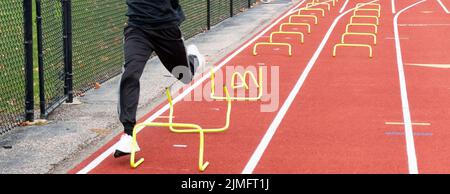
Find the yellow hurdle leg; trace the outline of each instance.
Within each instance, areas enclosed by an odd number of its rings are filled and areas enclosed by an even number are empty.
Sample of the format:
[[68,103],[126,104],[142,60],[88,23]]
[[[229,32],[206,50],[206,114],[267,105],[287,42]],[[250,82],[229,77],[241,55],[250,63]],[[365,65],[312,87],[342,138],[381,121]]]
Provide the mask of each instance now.
[[210,164],[207,160],[207,162],[203,162],[204,160],[204,132],[205,131],[201,130],[199,135],[200,135],[199,149],[199,153],[198,168],[200,172],[204,172],[209,165]]

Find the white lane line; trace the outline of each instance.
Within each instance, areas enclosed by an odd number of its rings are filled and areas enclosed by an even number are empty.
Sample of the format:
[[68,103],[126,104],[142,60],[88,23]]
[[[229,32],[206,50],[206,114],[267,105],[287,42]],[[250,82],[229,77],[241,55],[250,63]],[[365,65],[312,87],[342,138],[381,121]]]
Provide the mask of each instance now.
[[342,13],[345,9],[347,5],[349,2],[349,0],[346,0],[344,4],[340,10],[339,13]]
[[174,148],[186,148],[189,146],[185,145],[173,145]]
[[450,24],[448,23],[444,23],[428,24],[421,24],[417,23],[419,24],[399,24],[400,27],[427,27],[434,26],[432,27],[446,26],[450,26]]
[[391,0],[391,6],[393,15],[394,14],[396,13],[395,0]]
[[411,66],[427,67],[433,68],[437,68],[450,69],[450,64],[423,64],[411,63],[407,63],[404,65]]
[[[408,40],[411,38],[407,37],[400,37],[400,40]],[[395,40],[395,37],[387,37],[384,39],[389,40]]]
[[407,87],[405,77],[403,60],[399,35],[398,20],[399,16],[404,12],[409,9],[417,5],[426,1],[427,0],[422,0],[411,5],[405,8],[396,14],[394,18],[394,33],[396,38],[395,41],[396,46],[397,62],[399,77],[401,96],[403,115],[404,124],[405,130],[406,148],[408,160],[409,174],[417,174],[419,173],[417,164],[417,160],[414,139],[412,124],[408,98]]
[[450,14],[450,12],[447,8],[443,3],[441,0],[437,0],[440,5],[447,14]]
[[[213,72],[217,72],[220,69],[232,59],[244,50],[251,45],[257,40],[285,18],[291,14],[292,10],[294,10],[301,6],[306,0],[303,0],[288,12],[281,17],[270,25],[263,31],[237,50],[218,65],[213,69]],[[97,166],[114,152],[117,145],[116,143],[92,161],[90,163],[76,174],[87,174]],[[185,90],[173,100],[174,105],[180,101],[195,88],[197,87],[206,80],[210,77],[210,72],[198,80],[191,86]],[[169,104],[167,104],[159,110],[146,120],[143,122],[151,122],[161,115],[169,109]],[[138,134],[143,128],[140,128],[136,130]]]
[[[291,105],[297,96],[305,81],[316,62],[319,56],[323,50],[331,35],[334,29],[341,18],[356,8],[357,7],[350,9],[345,12],[337,17],[332,24],[329,29],[318,48],[310,60],[293,89],[273,121],[269,127],[260,143],[252,155],[250,159],[241,174],[252,174],[269,144],[272,138],[276,132],[280,124],[288,110]],[[367,5],[367,4],[376,2],[379,0],[375,0],[370,2],[365,3],[361,6]]]

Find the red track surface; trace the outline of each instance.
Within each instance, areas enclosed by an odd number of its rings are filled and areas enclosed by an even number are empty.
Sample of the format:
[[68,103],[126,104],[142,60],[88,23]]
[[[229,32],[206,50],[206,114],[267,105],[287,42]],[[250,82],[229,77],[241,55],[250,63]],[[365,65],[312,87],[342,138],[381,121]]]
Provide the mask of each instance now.
[[[351,16],[351,12],[340,19],[298,94],[283,119],[271,141],[252,173],[409,173],[405,137],[405,125],[387,125],[386,122],[403,122],[403,116],[394,37],[393,14],[391,10],[391,1],[382,0],[382,14],[378,37],[378,45],[374,47],[374,58],[369,60],[367,50],[362,48],[339,48],[337,58],[332,57],[333,46],[339,41]],[[449,173],[450,151],[447,147],[450,133],[445,130],[450,123],[449,107],[450,86],[449,69],[411,66],[406,65],[405,72],[412,121],[431,123],[431,126],[413,126],[419,173]],[[265,113],[260,111],[261,104],[257,102],[233,102],[230,128],[226,133],[206,134],[205,159],[211,163],[205,173],[241,173],[246,166],[278,112]],[[198,134],[172,134],[165,128],[146,128],[138,134],[138,141],[142,150],[137,157],[145,157],[146,161],[137,169],[130,169],[129,158],[125,157],[117,160],[109,156],[88,173],[197,173],[198,141]],[[445,55],[450,46],[450,40],[446,35],[450,27],[450,14],[446,14],[436,1],[427,1],[404,12],[399,19],[403,59],[405,63],[424,64],[450,64],[450,56]],[[299,44],[296,37],[280,36],[276,41],[286,41],[292,44],[294,55],[289,58],[285,49],[275,50],[271,47],[260,47],[258,56],[252,56],[253,44],[241,52],[223,67],[240,65],[245,66],[256,66],[262,62],[267,66],[279,66],[279,108],[284,104],[299,78],[344,4],[342,0],[324,17],[320,17],[318,25],[314,25],[312,34],[305,36],[305,44]],[[181,101],[175,105],[175,122],[197,123],[203,127],[220,127],[224,123],[226,103],[218,101],[206,102],[195,102]],[[77,173],[115,143],[118,137],[69,172]],[[395,1],[397,11],[417,2],[412,0]],[[278,31],[278,23],[256,42],[266,41],[272,31]],[[348,39],[349,41],[369,44],[371,40],[362,37]],[[345,10],[355,7],[356,3],[369,2],[361,0],[356,2],[351,1]],[[443,25],[407,26],[402,24],[447,24]],[[186,144],[188,148],[176,148],[172,146]],[[153,114],[156,110],[140,120],[144,121]],[[292,30],[307,31],[293,26]],[[366,31],[371,28],[354,29]],[[201,85],[209,84],[209,79]],[[444,2],[450,9],[450,3]],[[270,83],[272,78],[264,81]]]
[[[450,168],[448,161],[450,161],[450,151],[449,147],[450,133],[448,130],[450,125],[450,69],[440,68],[410,66],[406,64],[405,68],[406,80],[408,84],[408,88],[412,118],[416,122],[423,122],[430,123],[432,126],[415,126],[414,130],[417,134],[415,138],[418,163],[418,167],[421,173],[450,173]],[[408,39],[401,40],[405,49],[403,49],[405,63],[428,64],[450,64],[450,58],[449,54],[450,46],[450,39],[448,33],[450,30],[450,14],[446,14],[437,2],[433,1],[429,1],[405,13],[399,21],[399,24],[434,24],[434,26],[400,27],[400,35]],[[448,8],[450,7],[450,1],[442,1]]]

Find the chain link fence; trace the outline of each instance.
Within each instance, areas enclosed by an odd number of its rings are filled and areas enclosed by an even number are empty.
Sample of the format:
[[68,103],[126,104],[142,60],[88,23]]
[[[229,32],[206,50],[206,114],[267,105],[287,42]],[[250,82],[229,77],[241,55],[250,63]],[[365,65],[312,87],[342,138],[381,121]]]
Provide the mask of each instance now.
[[[121,73],[123,62],[122,44],[123,36],[122,32],[126,22],[126,18],[124,14],[126,11],[126,6],[122,0],[93,0],[89,1],[72,1],[73,46],[74,90],[75,95],[80,94],[94,87],[96,83],[101,83]],[[232,16],[230,14],[231,2],[237,5],[234,15],[256,2],[256,0],[208,0],[179,0],[186,16],[186,20],[181,27],[185,40],[207,30],[211,25],[215,25],[224,20]],[[208,3],[211,5],[210,10],[208,10]],[[211,22],[208,25],[208,16]]]
[[41,18],[41,19],[37,21],[41,23],[38,26],[38,31],[41,35],[38,39],[41,43],[41,53],[40,57],[42,57],[39,62],[42,69],[40,76],[39,75],[41,98],[41,109],[43,109],[40,115],[45,116],[58,106],[62,102],[67,98],[64,92],[65,82],[64,52],[63,35],[63,20],[62,5],[60,1],[54,0],[36,0],[37,16]]
[[101,83],[121,73],[121,69],[123,64],[123,30],[126,23],[126,19],[125,15],[127,8],[124,0],[88,0],[90,1],[74,0],[72,4],[73,65],[73,74],[75,95],[80,94],[94,87],[96,83]]
[[3,134],[13,127],[18,125],[24,118],[25,89],[24,68],[24,31],[23,26],[24,20],[22,0],[0,0],[0,134]]
[[211,0],[210,11],[211,24],[212,26],[216,25],[221,22],[229,18],[230,16],[230,11],[231,7],[230,0]]
[[208,20],[207,22],[208,15],[207,4],[207,0],[198,0],[194,1],[190,0],[181,0],[180,3],[185,13],[186,17],[186,22],[183,23],[181,27],[185,39],[188,39],[194,36],[199,33],[206,31],[208,28]]
[[[77,96],[94,87],[98,83],[104,82],[121,73],[123,62],[123,31],[127,19],[125,15],[127,9],[125,0],[0,0],[0,135],[5,133],[25,120],[32,120],[34,116],[34,106],[39,108],[43,119],[66,100],[70,101],[73,95]],[[257,0],[179,0],[186,15],[186,20],[181,27],[184,37],[188,39],[198,34],[208,30],[215,25],[250,7]],[[37,40],[32,40],[32,31]],[[30,9],[33,2],[36,9]],[[35,23],[35,27],[31,26],[32,19]]]

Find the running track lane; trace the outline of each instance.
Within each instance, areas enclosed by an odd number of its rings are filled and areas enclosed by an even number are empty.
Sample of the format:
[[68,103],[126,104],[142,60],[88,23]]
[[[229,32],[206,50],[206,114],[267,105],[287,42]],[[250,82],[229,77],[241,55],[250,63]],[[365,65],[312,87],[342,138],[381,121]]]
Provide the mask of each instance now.
[[[446,66],[450,66],[450,58],[449,54],[450,46],[450,39],[448,33],[450,30],[450,15],[446,14],[437,1],[430,0],[416,7],[411,9],[399,18],[399,29],[404,57],[406,78],[410,102],[412,121],[432,124],[428,126],[414,126],[415,138],[418,162],[418,166],[421,173],[450,173],[450,133],[449,129],[450,125],[450,68],[441,68]],[[412,64],[435,64],[438,66],[430,67],[416,66]],[[442,1],[445,5],[450,6],[449,1]]]
[[[345,31],[345,26],[349,21],[350,15],[343,17],[336,27],[310,74],[284,118],[254,173],[409,173],[405,139],[403,125],[385,125],[386,122],[403,122],[402,106],[400,94],[399,77],[397,66],[393,27],[393,16],[390,1],[379,1],[382,5],[382,14],[378,37],[379,43],[374,49],[374,58],[369,60],[367,49],[357,48],[339,48],[337,58],[331,57],[334,44],[339,42],[341,34]],[[362,38],[352,38],[348,42],[361,43],[370,43],[370,39]],[[351,1],[347,7],[355,7],[356,3],[364,1]],[[357,29],[367,33],[368,29]],[[396,9],[404,9],[398,4]]]
[[[250,102],[233,102],[230,130],[224,133],[206,135],[205,152],[205,161],[212,162],[205,173],[240,173],[245,166],[249,158],[277,112],[265,113],[260,112],[260,103]],[[129,169],[129,158],[113,159],[110,155],[89,173],[197,173],[198,141],[198,134],[174,134],[163,128],[146,128],[137,135],[142,150],[136,157],[146,157],[146,162],[136,170]],[[294,57],[286,57],[287,50],[282,49],[278,50],[268,47],[261,47],[259,56],[255,57],[251,55],[253,44],[244,50],[227,63],[226,67],[239,65],[246,66],[263,63],[270,67],[279,65],[279,88],[280,104],[282,104],[293,87],[296,79],[301,73],[305,65],[319,44],[321,39],[339,10],[339,6],[335,6],[331,14],[327,13],[326,17],[320,19],[319,25],[313,27],[313,33],[305,37],[305,44],[299,45],[297,37],[283,36],[279,37],[277,41],[286,41],[294,44]],[[197,123],[205,127],[220,127],[224,122],[226,106],[225,102],[191,102],[183,101],[175,105],[175,122],[190,122]],[[119,137],[116,138],[75,168],[70,173],[78,172],[115,143]],[[279,25],[276,25],[257,41],[266,41],[271,31],[278,31]],[[187,145],[187,148],[174,148],[173,145]],[[139,121],[144,120],[153,114],[151,113]],[[201,85],[208,91],[209,87]],[[271,83],[271,79],[264,81]],[[305,30],[299,28],[293,30]],[[209,84],[209,80],[203,83]],[[268,89],[273,91],[274,87]],[[287,21],[286,17],[283,22]]]

